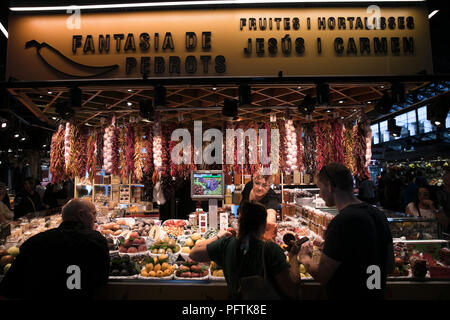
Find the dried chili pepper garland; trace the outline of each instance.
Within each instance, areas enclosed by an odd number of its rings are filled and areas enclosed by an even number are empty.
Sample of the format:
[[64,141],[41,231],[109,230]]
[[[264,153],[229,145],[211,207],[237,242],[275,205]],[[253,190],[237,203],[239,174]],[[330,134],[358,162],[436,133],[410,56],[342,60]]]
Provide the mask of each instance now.
[[334,160],[335,162],[344,163],[344,157],[343,136],[343,126],[342,122],[338,121],[334,121],[332,125],[333,133],[334,144],[333,145],[333,150]]
[[143,177],[143,156],[142,151],[144,143],[143,142],[143,137],[141,128],[137,128],[135,136],[134,153],[134,172],[135,182],[139,183],[142,181]]
[[351,126],[350,128],[344,128],[343,140],[344,158],[344,162],[345,166],[349,169],[352,174],[354,173],[354,167],[353,146],[353,134]]
[[56,133],[52,135],[50,158],[50,166],[49,170],[52,178],[52,183],[56,183],[64,180],[65,176],[65,126],[60,125]]
[[314,123],[310,123],[305,125],[304,129],[305,133],[304,138],[304,146],[303,161],[305,170],[307,174],[311,175],[315,174],[316,168],[316,162],[315,158],[316,148],[316,138],[314,128]]
[[88,174],[90,180],[92,181],[94,177],[96,168],[96,154],[95,154],[97,134],[95,130],[92,130],[89,134],[87,141],[87,149],[86,170]]
[[126,137],[126,177],[130,177],[131,174],[131,180],[134,180],[134,173],[133,175],[134,167],[134,154],[135,150],[134,149],[135,137],[134,126],[129,124]]

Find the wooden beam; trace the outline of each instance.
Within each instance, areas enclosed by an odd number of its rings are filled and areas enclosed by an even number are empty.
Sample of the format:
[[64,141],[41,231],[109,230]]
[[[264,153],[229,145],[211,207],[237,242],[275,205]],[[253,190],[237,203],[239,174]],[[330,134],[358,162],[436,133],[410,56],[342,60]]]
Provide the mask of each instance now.
[[24,105],[40,120],[44,122],[53,125],[55,124],[36,106],[28,96],[24,93],[21,95],[17,93],[16,93],[14,89],[8,88],[10,89],[7,89],[14,97]]
[[57,95],[53,97],[52,101],[48,104],[46,106],[43,111],[43,113],[46,113],[47,111],[61,95],[64,92],[60,91]]

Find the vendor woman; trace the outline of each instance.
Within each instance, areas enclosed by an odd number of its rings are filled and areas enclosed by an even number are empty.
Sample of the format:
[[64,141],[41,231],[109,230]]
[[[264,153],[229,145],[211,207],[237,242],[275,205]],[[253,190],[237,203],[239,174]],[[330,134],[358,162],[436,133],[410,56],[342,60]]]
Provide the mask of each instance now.
[[252,180],[246,184],[244,189],[242,193],[242,199],[241,203],[244,201],[256,201],[262,204],[266,207],[267,212],[267,216],[266,231],[264,235],[264,239],[267,240],[274,239],[276,234],[276,210],[280,207],[280,202],[278,197],[272,188],[270,187],[273,181],[272,176],[268,175],[257,174],[253,176]]

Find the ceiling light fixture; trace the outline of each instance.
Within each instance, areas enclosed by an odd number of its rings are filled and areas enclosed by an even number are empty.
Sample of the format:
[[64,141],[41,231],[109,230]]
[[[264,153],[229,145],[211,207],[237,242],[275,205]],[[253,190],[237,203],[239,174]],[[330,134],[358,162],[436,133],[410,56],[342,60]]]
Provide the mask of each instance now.
[[8,39],[8,33],[6,29],[0,21],[0,29],[7,39]]
[[440,11],[439,10],[435,10],[429,14],[428,17],[430,19],[436,14]]
[[134,103],[128,102],[127,101],[127,106],[132,106],[133,104]]
[[[49,6],[31,7],[10,7],[10,11],[52,11],[81,10],[115,9],[128,8],[149,8],[172,7],[183,7],[213,5],[232,5],[277,4],[281,3],[285,4],[294,3],[292,4],[301,3],[336,3],[343,2],[340,0],[220,0],[216,1],[184,1],[162,2],[127,3],[117,4],[84,5]],[[426,0],[378,0],[378,2],[423,2]],[[348,0],[345,2],[350,2],[369,3],[374,1],[372,0]]]

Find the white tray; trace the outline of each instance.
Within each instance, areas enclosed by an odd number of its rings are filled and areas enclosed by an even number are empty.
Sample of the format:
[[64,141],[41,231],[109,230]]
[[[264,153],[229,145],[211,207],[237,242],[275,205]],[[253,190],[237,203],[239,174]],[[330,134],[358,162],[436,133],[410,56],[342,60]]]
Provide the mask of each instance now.
[[173,272],[170,276],[164,277],[144,277],[140,275],[137,276],[137,279],[145,280],[149,281],[147,280],[170,280],[174,278],[174,274]]
[[132,276],[109,276],[109,279],[136,279],[138,275],[134,275]]

